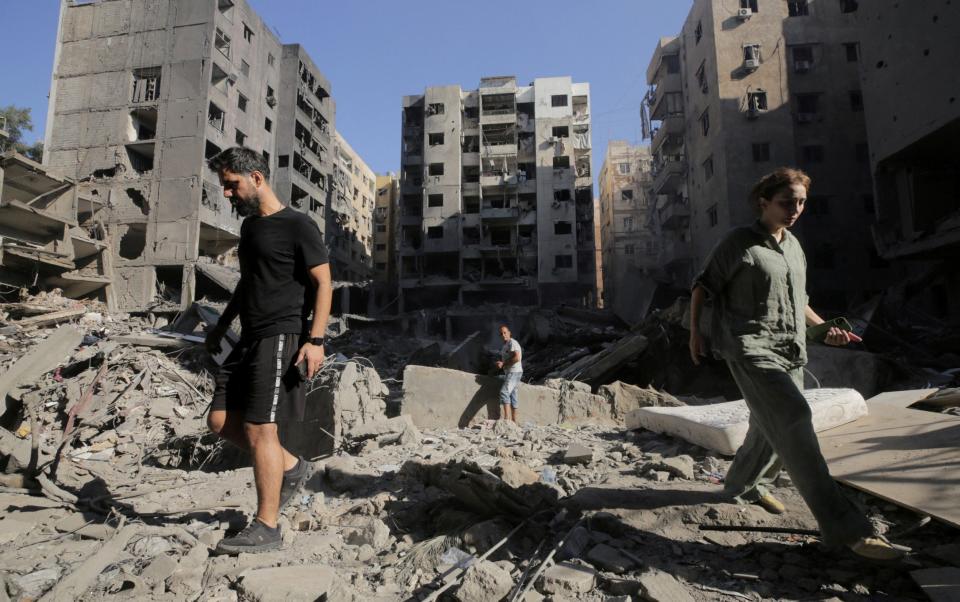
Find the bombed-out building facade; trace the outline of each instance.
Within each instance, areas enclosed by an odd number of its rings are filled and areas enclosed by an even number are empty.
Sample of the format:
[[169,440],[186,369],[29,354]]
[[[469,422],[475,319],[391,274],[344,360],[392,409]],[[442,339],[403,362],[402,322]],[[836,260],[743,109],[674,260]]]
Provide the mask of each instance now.
[[573,82],[569,77],[538,78],[529,86],[518,86],[515,77],[483,77],[477,90],[465,90],[456,85],[428,87],[423,94],[403,97],[400,202],[397,218],[396,258],[401,311],[457,303],[469,305],[496,302],[524,305],[547,305],[564,302],[593,304],[596,290],[589,84]]
[[284,45],[244,0],[101,0],[87,3],[63,2],[61,9],[45,139],[44,167],[78,181],[83,195],[102,210],[97,213],[112,253],[112,296],[119,310],[139,310],[159,306],[184,306],[216,284],[204,276],[204,265],[238,243],[241,219],[223,196],[217,175],[207,168],[204,161],[227,147],[241,145],[262,153],[271,167],[271,182],[282,201],[312,217],[325,232],[330,198],[334,196],[335,109],[328,82],[298,44]]

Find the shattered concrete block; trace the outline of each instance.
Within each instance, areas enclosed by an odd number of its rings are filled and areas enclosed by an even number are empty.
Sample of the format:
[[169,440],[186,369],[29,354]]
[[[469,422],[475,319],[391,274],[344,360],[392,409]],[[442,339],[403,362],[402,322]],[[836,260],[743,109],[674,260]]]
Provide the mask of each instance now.
[[619,381],[600,386],[597,392],[610,403],[612,416],[622,423],[631,411],[644,407],[678,407],[686,404],[667,393],[658,391],[650,387],[644,388]]
[[485,561],[474,562],[465,572],[461,584],[455,594],[456,599],[462,602],[488,602],[501,600],[509,593],[513,585],[513,581],[509,572],[492,562],[484,560]]
[[[688,455],[681,455],[679,456],[670,457],[647,463],[641,468],[640,473],[643,474],[652,471],[656,474],[662,472],[679,479],[693,480],[695,475],[695,463],[692,457]],[[658,481],[663,479],[655,478]]]
[[360,527],[354,527],[349,529],[344,532],[344,540],[347,544],[359,546],[368,545],[377,550],[383,549],[389,545],[392,540],[389,527],[381,520],[376,518],[367,518]]
[[593,461],[593,450],[579,443],[572,443],[565,452],[563,458],[563,462],[570,465],[579,464],[588,464]]
[[594,589],[596,582],[596,570],[567,562],[561,562],[547,569],[543,575],[541,588],[544,593],[551,594],[571,594],[588,593]]
[[336,570],[327,566],[314,564],[249,570],[241,574],[238,588],[243,600],[254,602],[267,602],[275,600],[283,600],[287,602],[312,602],[323,599],[349,602],[355,599],[354,595],[338,575]]
[[62,569],[58,566],[39,570],[20,576],[15,576],[10,579],[19,594],[19,599],[39,599],[41,594],[51,588],[55,583],[59,581],[62,574]]
[[635,563],[612,547],[606,544],[600,543],[590,549],[585,559],[599,569],[617,574],[621,574],[633,567]]
[[639,579],[643,599],[652,602],[693,602],[694,600],[678,580],[668,573],[654,569],[644,573]]
[[348,431],[346,435],[349,439],[360,440],[375,438],[379,444],[396,443],[403,445],[418,445],[422,439],[422,435],[413,422],[412,418],[408,415],[402,415],[393,418],[376,420],[357,425]]
[[528,467],[518,462],[502,457],[492,471],[498,476],[509,486],[517,488],[525,485],[534,483],[540,480],[540,475]]
[[144,581],[150,585],[154,585],[165,582],[168,577],[177,569],[178,565],[177,561],[171,557],[166,555],[159,555],[141,572],[140,576]]
[[[641,428],[682,438],[691,443],[728,455],[734,455],[742,444],[749,425],[749,410],[744,400],[699,406],[667,407],[653,407],[641,408],[630,412],[627,418],[627,427],[631,429]],[[851,422],[867,414],[867,406],[863,397],[854,389],[808,389],[803,392],[812,410],[814,427],[818,432]]]

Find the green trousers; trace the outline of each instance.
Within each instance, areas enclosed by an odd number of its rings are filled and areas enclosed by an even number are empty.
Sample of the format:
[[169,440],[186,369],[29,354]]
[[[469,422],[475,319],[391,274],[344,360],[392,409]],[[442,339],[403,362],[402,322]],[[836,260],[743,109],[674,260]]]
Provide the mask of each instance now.
[[803,394],[803,368],[789,370],[759,367],[749,363],[728,361],[729,368],[750,410],[750,422],[744,443],[738,451],[725,478],[725,492],[742,503],[750,503],[769,493],[768,489],[782,468],[786,469],[796,487],[819,524],[823,542],[828,545],[845,545],[873,533],[872,526],[863,513],[843,493],[830,475],[813,427],[811,410]]

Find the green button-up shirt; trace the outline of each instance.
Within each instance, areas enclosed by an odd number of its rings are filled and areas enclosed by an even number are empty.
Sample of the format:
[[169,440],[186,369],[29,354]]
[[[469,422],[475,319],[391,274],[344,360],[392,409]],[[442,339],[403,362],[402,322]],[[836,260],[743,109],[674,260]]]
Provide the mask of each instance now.
[[707,292],[712,302],[711,338],[715,349],[725,359],[748,362],[761,367],[794,368],[806,364],[805,311],[808,301],[806,290],[806,259],[798,239],[785,229],[779,244],[759,221],[750,226],[736,228],[728,233],[712,251],[694,284],[702,286]]

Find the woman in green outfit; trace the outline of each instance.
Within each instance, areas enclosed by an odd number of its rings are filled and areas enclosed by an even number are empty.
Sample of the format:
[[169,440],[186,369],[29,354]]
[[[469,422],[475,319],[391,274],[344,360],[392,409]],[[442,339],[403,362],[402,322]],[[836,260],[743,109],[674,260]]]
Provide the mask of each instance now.
[[[780,168],[760,179],[749,196],[760,217],[753,225],[733,229],[714,248],[692,286],[690,352],[695,365],[706,352],[706,343],[699,329],[700,310],[708,296],[713,306],[710,338],[716,351],[726,360],[751,412],[749,431],[725,478],[725,491],[742,503],[757,503],[772,513],[783,513],[784,507],[767,489],[784,467],[820,525],[823,541],[829,545],[845,545],[861,556],[877,559],[893,559],[901,553],[880,536],[875,535],[869,520],[842,492],[829,473],[814,432],[811,411],[803,395],[803,367],[806,363],[805,327],[825,322],[808,304],[806,289],[806,259],[798,240],[789,231],[803,212],[811,179],[799,169]],[[832,327],[825,342],[832,345],[845,345],[859,338],[846,331]]]

